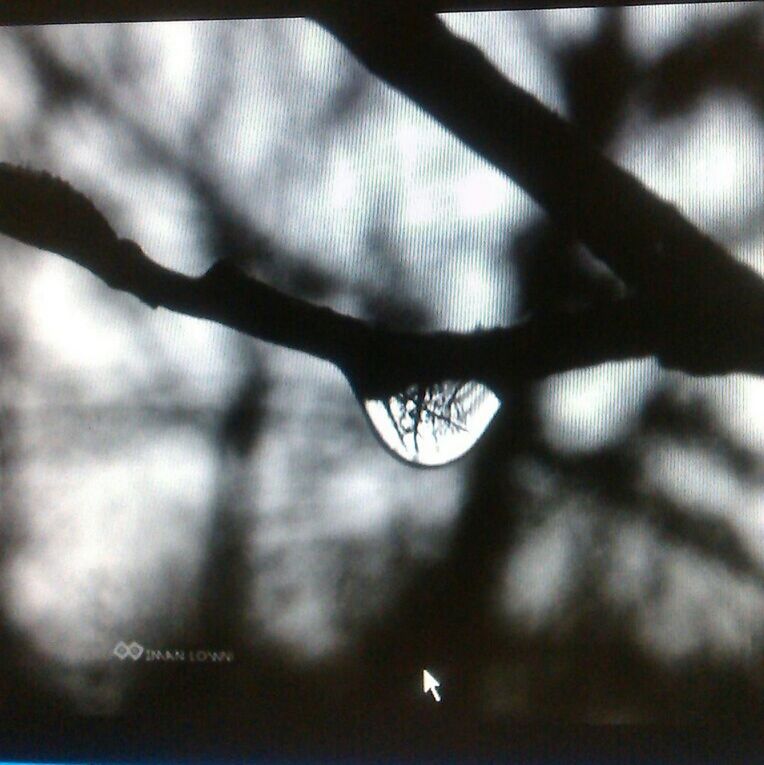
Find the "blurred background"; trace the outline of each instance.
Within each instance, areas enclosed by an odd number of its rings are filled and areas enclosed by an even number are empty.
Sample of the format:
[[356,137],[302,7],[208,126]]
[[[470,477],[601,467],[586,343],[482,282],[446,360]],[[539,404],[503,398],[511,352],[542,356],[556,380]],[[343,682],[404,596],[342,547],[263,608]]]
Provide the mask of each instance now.
[[[63,712],[160,720],[186,715],[202,724],[238,716],[308,737],[350,711],[363,723],[379,722],[391,711],[427,722],[436,705],[421,693],[425,666],[442,682],[438,719],[458,729],[524,720],[648,723],[760,720],[764,702],[764,382],[751,376],[699,379],[663,371],[651,360],[610,364],[511,389],[486,433],[461,461],[433,470],[414,469],[384,451],[340,372],[320,360],[262,343],[213,324],[147,307],[63,259],[0,239],[0,638],[3,648],[0,707],[33,716]],[[331,36],[306,19],[0,28],[0,160],[50,170],[90,196],[118,232],[168,268],[199,275],[220,257],[233,257],[256,276],[287,293],[389,326],[460,330],[509,325],[535,310],[608,301],[623,288],[616,277],[557,229],[517,186],[484,163],[415,106],[368,74]],[[751,2],[713,5],[456,14],[443,17],[452,31],[475,42],[507,76],[585,130],[600,147],[743,261],[764,272],[764,9]],[[119,641],[186,654],[186,661],[119,660],[112,652]],[[234,660],[217,665],[188,662],[190,650],[229,651]]]

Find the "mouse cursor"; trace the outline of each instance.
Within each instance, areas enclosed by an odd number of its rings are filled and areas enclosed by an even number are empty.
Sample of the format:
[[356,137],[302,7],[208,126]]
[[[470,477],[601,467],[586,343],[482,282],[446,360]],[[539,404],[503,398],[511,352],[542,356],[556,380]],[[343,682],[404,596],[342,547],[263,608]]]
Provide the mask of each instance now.
[[441,702],[441,697],[437,689],[440,684],[438,680],[426,669],[423,670],[423,690],[426,695],[430,691],[437,702]]

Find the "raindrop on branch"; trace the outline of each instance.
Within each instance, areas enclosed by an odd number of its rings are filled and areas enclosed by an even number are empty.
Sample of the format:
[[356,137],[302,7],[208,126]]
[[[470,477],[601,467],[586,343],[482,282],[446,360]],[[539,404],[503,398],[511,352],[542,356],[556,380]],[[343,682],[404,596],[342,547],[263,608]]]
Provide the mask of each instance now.
[[468,452],[484,433],[500,406],[500,400],[489,388],[480,383],[448,381],[425,386],[412,385],[401,393],[385,398],[364,400],[363,407],[373,428],[382,442],[394,455],[410,464],[425,467],[442,466],[458,459]]

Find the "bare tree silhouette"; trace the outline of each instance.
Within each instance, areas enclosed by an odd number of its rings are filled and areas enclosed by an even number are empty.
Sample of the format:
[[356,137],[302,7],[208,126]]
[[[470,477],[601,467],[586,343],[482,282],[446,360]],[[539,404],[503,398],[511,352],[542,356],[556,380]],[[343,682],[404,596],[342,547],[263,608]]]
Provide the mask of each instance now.
[[[151,259],[140,244],[121,238],[104,201],[46,173],[7,163],[0,164],[0,231],[21,242],[60,254],[149,306],[198,317],[238,330],[235,354],[242,372],[225,407],[213,414],[214,490],[191,613],[168,632],[178,644],[231,648],[237,663],[217,674],[190,673],[183,665],[139,673],[125,695],[124,709],[138,717],[137,731],[170,736],[178,719],[194,724],[186,745],[210,747],[222,730],[231,747],[264,740],[286,752],[312,751],[368,735],[384,754],[414,740],[454,752],[476,746],[485,726],[499,739],[518,718],[572,721],[717,721],[744,725],[762,714],[761,647],[752,636],[748,661],[736,662],[709,646],[678,662],[655,656],[641,637],[645,608],[665,602],[671,589],[669,556],[695,562],[710,574],[758,593],[764,589],[762,562],[737,525],[702,501],[670,494],[646,480],[648,454],[667,440],[716,458],[728,474],[748,486],[761,485],[760,455],[736,442],[702,398],[684,398],[676,379],[762,372],[763,285],[758,275],[607,157],[635,88],[647,94],[658,112],[687,109],[712,86],[739,89],[757,105],[758,94],[736,51],[756,52],[753,14],[706,35],[691,35],[651,62],[638,61],[626,42],[626,19],[618,10],[600,15],[592,38],[553,50],[571,122],[567,122],[500,73],[477,47],[456,36],[436,15],[393,4],[360,10],[345,2],[323,8],[315,18],[366,66],[352,69],[318,119],[327,134],[354,120],[379,78],[390,84],[526,190],[545,211],[507,244],[497,269],[513,264],[521,317],[508,326],[465,332],[411,330],[427,323],[426,310],[406,293],[396,252],[382,221],[367,237],[367,252],[390,285],[389,298],[362,284],[350,284],[258,230],[211,172],[202,126],[219,120],[226,77],[208,92],[185,153],[155,134],[34,34],[21,34],[29,60],[51,98],[48,109],[65,109],[68,102],[87,103],[127,131],[146,164],[180,179],[201,212],[207,271],[191,277]],[[484,381],[506,404],[475,450],[462,464],[463,495],[436,555],[416,553],[415,532],[396,526],[377,544],[383,563],[361,582],[363,606],[339,603],[351,649],[310,663],[263,636],[248,617],[257,579],[270,560],[250,543],[264,527],[247,486],[276,405],[268,398],[286,383],[262,363],[263,347],[248,344],[249,336],[327,360],[339,368],[360,400],[454,379]],[[582,453],[558,448],[545,436],[541,384],[566,371],[649,356],[677,374],[656,387],[619,436]],[[581,523],[567,579],[545,621],[506,617],[522,598],[506,585],[535,532],[557,522]],[[632,531],[651,540],[640,595],[615,603],[609,588],[620,581],[618,545]],[[336,560],[336,600],[370,550],[365,541],[317,539],[316,555]],[[428,664],[448,681],[449,697],[435,718],[410,684]],[[12,425],[8,426],[0,419],[0,481],[13,472]],[[325,306],[340,289],[354,293],[365,320]],[[49,713],[67,707],[44,686],[27,689],[30,710],[39,699]],[[24,662],[22,638],[1,691],[9,695],[19,684]],[[333,466],[318,457],[307,477],[285,470],[279,480],[318,482]],[[705,50],[722,46],[721,69],[696,63],[695,43]],[[309,423],[304,438],[314,444],[320,427]],[[361,427],[348,413],[337,430]],[[4,520],[14,508],[3,488]]]

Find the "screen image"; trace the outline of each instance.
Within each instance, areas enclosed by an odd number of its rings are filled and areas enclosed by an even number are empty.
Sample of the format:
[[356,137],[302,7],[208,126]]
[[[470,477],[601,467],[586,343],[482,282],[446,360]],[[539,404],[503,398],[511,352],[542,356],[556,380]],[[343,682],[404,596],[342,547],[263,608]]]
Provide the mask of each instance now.
[[0,26],[0,713],[4,725],[59,720],[159,736],[180,726],[215,749],[234,741],[284,755],[333,746],[392,754],[501,741],[514,726],[636,727],[724,724],[759,730],[764,718],[764,380],[764,7],[734,3],[429,14],[377,7],[301,18]]

